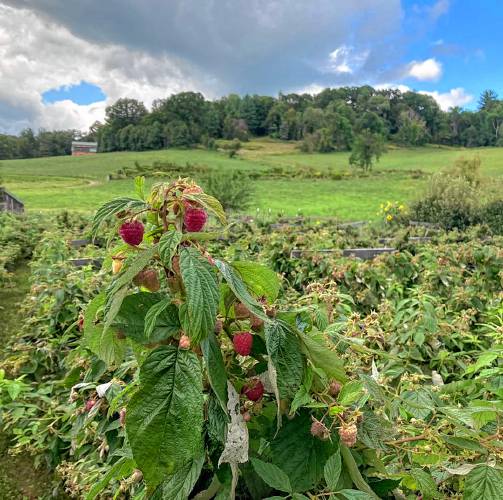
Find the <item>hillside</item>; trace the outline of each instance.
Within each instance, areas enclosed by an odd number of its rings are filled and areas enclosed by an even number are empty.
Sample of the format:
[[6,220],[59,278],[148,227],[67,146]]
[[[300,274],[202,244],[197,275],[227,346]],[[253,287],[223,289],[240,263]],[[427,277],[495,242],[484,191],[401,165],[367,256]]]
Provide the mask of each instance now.
[[[256,209],[294,215],[300,212],[306,215],[332,215],[348,220],[374,218],[380,203],[389,199],[407,203],[417,197],[430,174],[448,166],[461,156],[470,157],[477,155],[481,158],[483,175],[503,177],[503,148],[462,148],[428,147],[409,149],[390,148],[370,174],[365,176],[348,166],[348,153],[309,154],[299,152],[293,143],[263,139],[244,143],[236,158],[230,159],[225,153],[200,149],[192,150],[164,150],[144,152],[126,152],[106,153],[85,157],[60,156],[21,160],[5,160],[0,162],[0,176],[7,188],[23,200],[28,211],[62,209],[89,211],[111,197],[123,195],[130,191],[130,180],[107,181],[107,175],[125,167],[132,167],[137,162],[142,165],[150,165],[154,162],[173,162],[179,165],[192,164],[207,165],[210,171],[248,171],[256,174],[254,203],[247,212],[254,213]],[[300,171],[310,171],[307,178],[295,177],[289,174]],[[332,178],[316,178],[329,171]],[[278,175],[271,176],[272,169],[277,169]]]

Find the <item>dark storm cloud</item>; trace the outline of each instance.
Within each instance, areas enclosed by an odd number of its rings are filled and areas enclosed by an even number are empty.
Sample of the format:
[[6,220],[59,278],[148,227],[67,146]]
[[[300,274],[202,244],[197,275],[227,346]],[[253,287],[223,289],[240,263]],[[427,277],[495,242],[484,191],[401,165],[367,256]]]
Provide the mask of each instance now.
[[[394,68],[386,66],[386,61],[396,58],[396,44],[391,43],[399,33],[401,9],[399,0],[313,0],[147,0],[82,0],[78,2],[63,0],[2,0],[5,4],[18,8],[27,8],[66,27],[78,37],[100,44],[117,44],[133,50],[141,50],[155,57],[168,56],[186,68],[193,68],[193,74],[213,84],[215,93],[240,92],[276,93],[280,89],[300,88],[313,82],[334,85],[392,76]],[[342,45],[351,46],[356,57],[365,50],[368,58],[353,73],[340,73],[327,67],[329,54]]]

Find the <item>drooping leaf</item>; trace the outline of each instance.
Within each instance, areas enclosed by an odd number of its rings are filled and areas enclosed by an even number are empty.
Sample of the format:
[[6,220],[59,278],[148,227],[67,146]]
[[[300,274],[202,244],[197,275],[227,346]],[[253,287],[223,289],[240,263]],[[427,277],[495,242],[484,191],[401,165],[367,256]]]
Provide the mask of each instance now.
[[267,351],[276,370],[277,378],[277,384],[281,398],[293,398],[301,385],[303,378],[305,366],[305,362],[300,347],[300,342],[296,334],[287,323],[277,320],[269,321],[265,324],[265,334]]
[[251,292],[258,297],[266,297],[269,302],[273,302],[278,296],[280,288],[280,283],[276,273],[270,269],[258,263],[245,261],[234,261],[231,265],[239,274],[241,278]]
[[431,413],[435,405],[428,391],[424,389],[420,389],[412,391],[406,391],[400,395],[403,397],[402,406],[409,414],[418,419],[427,419]]
[[145,292],[140,292],[126,296],[122,303],[121,307],[114,320],[113,326],[130,338],[136,342],[142,344],[159,342],[172,336],[180,330],[180,325],[178,317],[178,310],[175,305],[171,304],[169,299],[163,299],[161,294]]
[[186,305],[184,326],[186,325],[188,335],[196,343],[207,337],[209,333],[214,331],[219,301],[219,289],[217,276],[215,270],[205,258],[194,248],[183,248],[180,254],[180,266],[182,277],[186,292]]
[[503,488],[503,471],[494,467],[488,465],[482,464],[473,469],[466,477],[465,482],[464,500],[497,500],[501,499]]
[[177,328],[180,328],[177,307],[171,304],[171,299],[167,297],[154,304],[147,312],[145,316],[144,329],[144,337],[149,340],[153,338],[167,338],[175,332],[173,329],[173,325],[177,324]]
[[364,385],[362,381],[350,381],[343,386],[338,396],[337,400],[340,404],[348,406],[354,403],[363,395],[365,390]]
[[230,288],[239,301],[243,303],[250,312],[263,320],[268,320],[267,316],[264,312],[262,307],[258,302],[251,294],[237,270],[227,263],[219,260],[215,260],[215,263]]
[[415,487],[413,488],[418,490],[427,498],[438,498],[438,491],[434,480],[430,474],[423,470],[418,468],[414,468],[409,471],[409,474],[413,479],[415,483]]
[[301,333],[300,338],[302,342],[301,348],[306,355],[311,361],[315,367],[324,371],[329,378],[334,378],[342,382],[346,381],[346,377],[342,361],[338,354],[329,348],[323,334],[315,332],[310,332],[309,334]]
[[202,341],[201,346],[206,366],[208,373],[208,377],[212,388],[219,401],[224,412],[227,413],[227,374],[220,347],[214,334],[212,331],[205,340]]
[[145,202],[139,199],[125,197],[117,198],[106,203],[98,209],[93,219],[91,234],[95,237],[102,223],[109,217],[119,212],[126,210],[133,210],[137,209],[140,210],[146,207]]
[[162,482],[157,488],[151,496],[151,500],[185,500],[189,497],[191,492],[201,473],[204,462],[204,454],[200,453],[196,458],[191,459],[188,463],[184,464],[181,468]]
[[126,348],[124,342],[119,339],[115,329],[109,329],[105,331],[103,323],[97,318],[98,311],[105,305],[105,293],[102,293],[97,296],[88,304],[84,317],[84,342],[87,347],[103,361],[108,365],[119,364],[124,357]]
[[342,469],[342,462],[340,452],[338,449],[333,455],[329,457],[324,467],[324,476],[327,486],[330,491],[336,491]]
[[172,230],[167,232],[162,235],[159,241],[159,253],[161,260],[165,266],[171,269],[172,267],[172,259],[176,252],[178,246],[181,241],[182,237],[182,233],[176,230]]
[[311,435],[310,430],[312,421],[308,412],[303,412],[291,420],[286,420],[277,435],[270,443],[272,462],[281,468],[288,476],[294,491],[308,491],[317,485],[323,477],[325,464],[328,458],[337,451],[337,445],[329,441],[321,441]]
[[155,487],[170,475],[175,473],[200,452],[203,420],[203,408],[202,375],[200,363],[195,353],[191,351],[179,349],[171,345],[159,347],[150,353],[140,370],[140,386],[127,407],[126,420],[126,431],[135,460],[150,487]]
[[254,468],[258,475],[271,487],[287,493],[292,493],[292,488],[289,478],[280,468],[273,464],[264,462],[256,458],[252,458],[251,461]]

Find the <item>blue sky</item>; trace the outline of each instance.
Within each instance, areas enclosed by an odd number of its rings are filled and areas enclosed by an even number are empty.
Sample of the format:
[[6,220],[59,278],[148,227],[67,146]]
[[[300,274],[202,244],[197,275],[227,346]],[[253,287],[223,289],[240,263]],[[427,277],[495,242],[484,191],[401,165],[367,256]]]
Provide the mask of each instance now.
[[476,108],[479,93],[490,87],[503,97],[503,72],[501,52],[503,47],[503,0],[224,0],[87,0],[81,3],[62,0],[0,0],[0,132],[16,133],[24,127],[57,129],[74,128],[85,130],[96,120],[103,120],[106,106],[121,97],[139,98],[149,107],[155,99],[186,90],[202,92],[207,98],[215,98],[232,92],[276,95],[280,92],[316,92],[325,87],[369,84],[378,88],[393,87],[416,90],[432,95],[445,111],[453,106]]
[[[433,91],[445,92],[455,87],[463,87],[471,94],[478,96],[484,89],[491,88],[497,91],[503,98],[503,3],[499,0],[450,0],[446,14],[439,17],[422,36],[410,36],[413,40],[408,48],[409,59],[422,59],[434,57],[442,64],[443,72],[438,81],[422,83],[421,89]],[[403,4],[413,21],[414,13],[419,5],[432,2],[419,2],[406,0]],[[417,87],[417,83],[405,78],[403,82],[413,88]],[[475,107],[477,99],[474,99],[469,107]],[[406,22],[403,29],[407,29]]]
[[46,91],[41,95],[45,103],[52,103],[66,100],[70,100],[79,105],[86,105],[97,102],[104,101],[106,97],[101,88],[88,82],[83,81],[83,82],[74,85],[64,86]]

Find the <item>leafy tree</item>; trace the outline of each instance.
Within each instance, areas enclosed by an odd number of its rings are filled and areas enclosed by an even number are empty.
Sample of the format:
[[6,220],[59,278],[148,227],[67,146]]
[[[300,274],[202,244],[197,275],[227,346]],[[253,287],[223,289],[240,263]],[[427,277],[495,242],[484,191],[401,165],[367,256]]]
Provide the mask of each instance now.
[[404,111],[400,116],[400,128],[396,136],[397,141],[403,145],[416,146],[424,145],[428,139],[428,135],[425,121],[418,116],[411,110],[408,112]]
[[106,123],[115,131],[123,128],[129,125],[137,125],[147,114],[147,110],[142,102],[135,99],[125,98],[121,98],[112,105],[106,108]]
[[479,110],[483,110],[488,111],[497,103],[497,98],[498,98],[497,94],[494,90],[488,89],[484,90],[480,96],[478,103]]
[[380,157],[386,150],[385,146],[384,139],[380,134],[373,133],[368,130],[363,130],[360,134],[356,136],[353,146],[352,153],[349,160],[350,165],[355,165],[361,168],[365,171],[371,170],[374,161],[378,161]]

